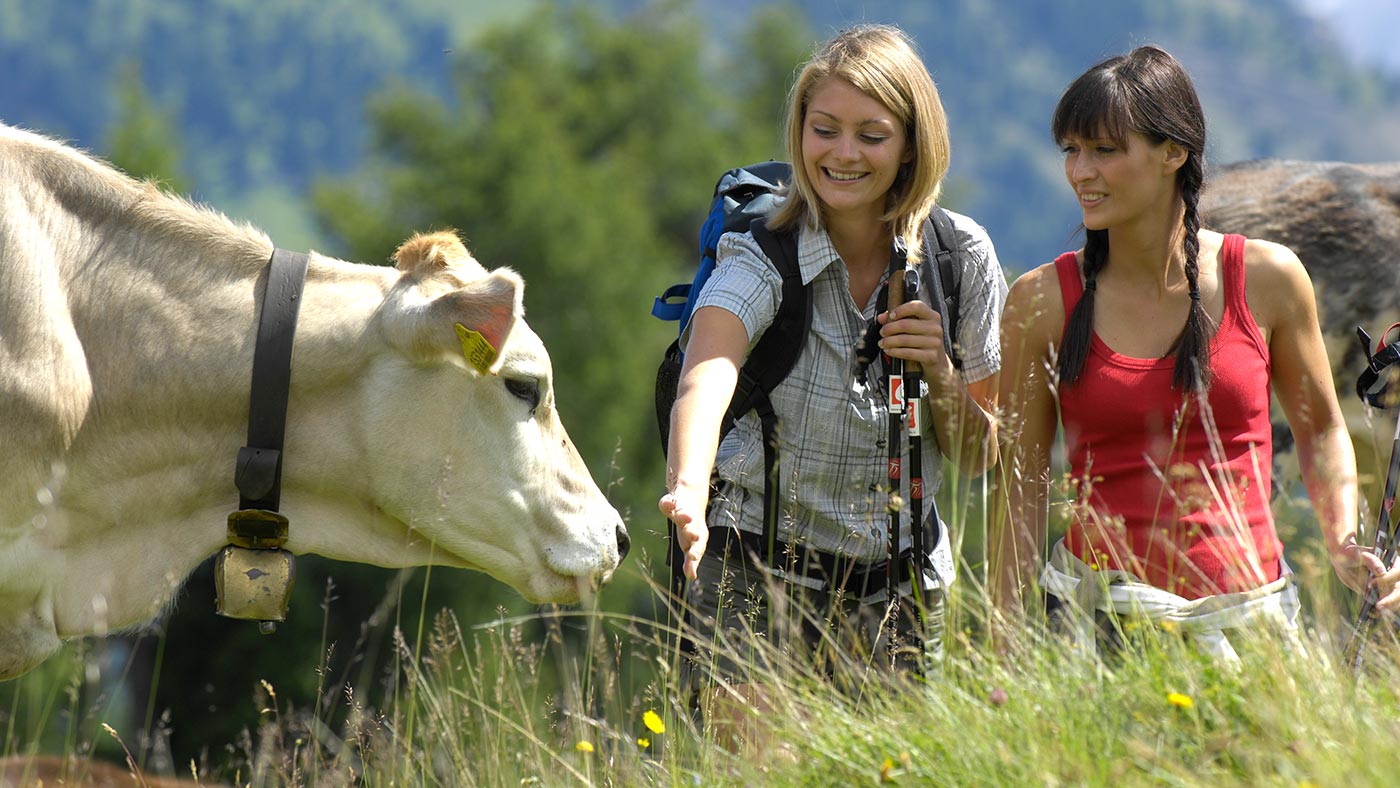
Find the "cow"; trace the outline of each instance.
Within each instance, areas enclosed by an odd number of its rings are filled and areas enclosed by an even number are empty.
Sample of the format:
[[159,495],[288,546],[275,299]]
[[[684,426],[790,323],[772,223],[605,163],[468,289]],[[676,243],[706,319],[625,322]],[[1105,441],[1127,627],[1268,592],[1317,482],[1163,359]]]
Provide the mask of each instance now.
[[[92,156],[40,134],[0,125],[0,680],[37,666],[68,638],[130,629],[159,615],[190,571],[227,543],[227,517],[239,504],[234,465],[246,440],[255,338],[274,245],[260,230],[122,173]],[[413,236],[397,250],[394,267],[357,264],[310,252],[292,354],[281,478],[281,511],[290,522],[286,550],[387,567],[433,564],[480,570],[508,584],[532,602],[570,603],[609,580],[630,544],[622,518],[598,487],[560,422],[547,349],[523,319],[523,281],[508,268],[485,269],[452,232]]]
[[1345,399],[1351,399],[1355,381],[1365,365],[1354,329],[1359,325],[1379,339],[1379,333],[1400,317],[1400,163],[1360,164],[1263,159],[1226,165],[1211,173],[1200,204],[1202,224],[1213,229],[1277,242],[1292,249],[1307,269],[1316,290],[1321,323],[1338,388]]

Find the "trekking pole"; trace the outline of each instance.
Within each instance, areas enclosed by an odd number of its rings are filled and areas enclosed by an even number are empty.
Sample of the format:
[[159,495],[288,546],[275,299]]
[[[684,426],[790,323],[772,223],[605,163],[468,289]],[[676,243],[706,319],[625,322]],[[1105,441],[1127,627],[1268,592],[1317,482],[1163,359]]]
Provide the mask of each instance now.
[[[889,437],[889,456],[891,497],[900,492],[903,436],[908,435],[909,457],[909,499],[907,503],[910,515],[911,591],[916,605],[915,616],[922,621],[922,588],[924,557],[923,532],[923,506],[924,484],[922,465],[920,405],[924,386],[921,366],[917,363],[891,358],[890,370]],[[900,602],[898,590],[899,580],[899,508],[891,504],[887,556],[887,600],[890,610],[890,628],[889,643],[892,659],[896,648]],[[892,311],[907,300],[917,300],[920,289],[918,267],[907,263],[902,271],[895,271],[889,279],[888,311]]]
[[[916,641],[913,645],[919,650],[920,656],[917,661],[921,671],[923,667],[922,652],[924,648],[925,605],[923,584],[926,549],[924,542],[925,481],[922,465],[922,444],[923,426],[920,402],[927,392],[921,365],[912,361],[905,368],[904,385],[907,416],[906,420],[909,449],[910,533],[910,559],[911,595],[914,607],[912,612],[917,626]],[[920,293],[919,267],[907,264],[904,274],[904,290],[909,300],[917,300]]]
[[[905,365],[902,359],[887,356],[888,396],[888,476],[889,489],[887,509],[888,515],[887,556],[886,566],[888,623],[887,650],[893,668],[897,650],[899,595],[898,547],[900,511],[903,507],[898,498],[901,488],[902,440],[904,429],[905,393],[904,385]],[[889,273],[887,311],[892,314],[904,301],[904,278],[902,269],[896,268]]]
[[[1400,417],[1397,417],[1384,491],[1377,513],[1377,523],[1373,551],[1380,559],[1384,567],[1389,570],[1397,555],[1396,525],[1391,519],[1391,510],[1395,502],[1397,479],[1400,475]],[[1387,402],[1388,383],[1375,392],[1370,391],[1384,369],[1400,359],[1400,341],[1386,346],[1385,339],[1400,323],[1388,328],[1374,354],[1370,349],[1370,337],[1358,326],[1357,333],[1368,361],[1367,369],[1357,381],[1357,395],[1368,405],[1383,410],[1394,402]],[[1377,618],[1375,609],[1380,591],[1372,583],[1367,589],[1350,638],[1343,655],[1355,675],[1360,672],[1365,647],[1369,640]]]
[[[922,617],[922,584],[925,555],[923,522],[924,512],[924,482],[922,464],[922,427],[920,402],[925,393],[925,385],[921,367],[916,361],[905,366],[904,377],[907,433],[909,440],[909,469],[911,548],[911,592],[919,608],[916,612]],[[909,300],[917,300],[920,289],[919,268],[909,264],[905,270],[904,292],[914,294]]]

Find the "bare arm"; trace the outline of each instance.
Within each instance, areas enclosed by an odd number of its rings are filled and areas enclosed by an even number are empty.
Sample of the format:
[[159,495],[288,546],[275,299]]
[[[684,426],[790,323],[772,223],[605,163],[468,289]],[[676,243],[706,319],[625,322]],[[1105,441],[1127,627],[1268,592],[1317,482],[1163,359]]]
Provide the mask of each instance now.
[[994,608],[1008,625],[1023,619],[1027,605],[1026,596],[1041,569],[1048,530],[1050,483],[1050,453],[1058,422],[1055,394],[1052,384],[1053,348],[1058,345],[1064,317],[1054,267],[1048,264],[1025,274],[1012,285],[1002,323],[1002,369],[999,399],[1006,409],[1001,438],[1002,450],[1000,488],[1004,494],[1004,510],[995,518],[990,543],[988,582]]
[[1301,474],[1335,571],[1346,585],[1360,593],[1374,575],[1381,586],[1381,609],[1395,609],[1400,602],[1400,591],[1395,590],[1400,570],[1384,573],[1380,560],[1356,543],[1358,490],[1355,457],[1351,439],[1338,404],[1317,315],[1314,291],[1306,271],[1290,249],[1270,243],[1251,240],[1246,247],[1247,279],[1252,309],[1268,330],[1273,388],[1296,440]]
[[695,580],[698,563],[706,550],[708,533],[705,514],[708,503],[710,478],[718,446],[720,424],[734,391],[748,343],[747,333],[741,320],[734,314],[718,307],[702,307],[694,313],[676,400],[672,410],[667,472],[667,492],[659,501],[659,508],[676,526],[681,549],[686,555],[683,570],[686,577]]

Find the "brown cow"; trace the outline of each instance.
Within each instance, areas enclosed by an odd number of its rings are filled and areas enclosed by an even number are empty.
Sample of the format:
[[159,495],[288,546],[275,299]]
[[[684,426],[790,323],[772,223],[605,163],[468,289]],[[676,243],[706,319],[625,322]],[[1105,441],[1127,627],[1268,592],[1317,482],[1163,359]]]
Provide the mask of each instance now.
[[1354,328],[1360,325],[1375,337],[1400,316],[1400,163],[1362,164],[1276,160],[1261,160],[1222,166],[1211,175],[1201,202],[1202,223],[1209,228],[1273,241],[1290,247],[1308,270],[1317,293],[1321,322],[1338,387],[1344,401],[1350,398],[1354,382],[1364,366]]

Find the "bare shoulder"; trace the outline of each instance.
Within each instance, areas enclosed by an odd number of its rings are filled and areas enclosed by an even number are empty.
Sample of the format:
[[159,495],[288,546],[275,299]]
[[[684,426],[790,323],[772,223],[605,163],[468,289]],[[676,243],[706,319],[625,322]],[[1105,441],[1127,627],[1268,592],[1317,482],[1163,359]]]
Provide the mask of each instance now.
[[1298,257],[1290,248],[1271,241],[1260,239],[1247,239],[1245,245],[1245,261],[1247,273],[1251,275],[1258,273],[1264,276],[1287,276],[1306,273]]
[[1058,342],[1063,328],[1065,314],[1059,279],[1054,262],[1041,265],[1026,272],[1017,278],[1011,286],[1003,317],[1003,333],[1012,332]]
[[1259,325],[1267,331],[1285,323],[1296,322],[1298,317],[1316,313],[1315,295],[1310,277],[1296,254],[1288,247],[1262,239],[1249,239],[1245,246],[1245,264],[1246,300]]

